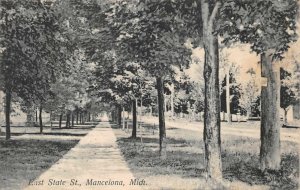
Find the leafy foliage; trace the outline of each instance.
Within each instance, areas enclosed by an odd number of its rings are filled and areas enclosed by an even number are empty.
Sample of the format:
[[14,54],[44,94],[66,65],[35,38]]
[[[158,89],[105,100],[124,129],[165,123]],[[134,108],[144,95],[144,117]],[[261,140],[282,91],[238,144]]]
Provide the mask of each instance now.
[[153,76],[165,76],[174,72],[171,65],[182,67],[189,64],[189,57],[190,53],[189,49],[184,46],[186,36],[181,36],[179,27],[180,21],[168,15],[169,11],[167,1],[160,2],[142,1],[136,2],[125,2],[117,3],[111,8],[107,14],[107,19],[111,32],[117,37],[115,41],[119,47],[117,52],[124,55],[123,59],[137,62],[141,64],[142,68],[146,70]]
[[245,109],[247,111],[247,115],[249,116],[252,115],[253,110],[252,109],[258,96],[260,96],[260,88],[256,82],[255,79],[257,75],[256,74],[253,68],[251,68],[245,73],[250,74],[251,78],[250,79],[247,83],[241,85],[241,97],[239,102],[241,107]]
[[293,85],[293,83],[291,79],[292,74],[282,68],[281,67],[280,72],[281,85],[280,92],[280,107],[284,109],[285,110],[290,106],[296,103],[297,99],[296,92],[295,92],[296,90]]
[[1,71],[5,78],[5,88],[14,91],[28,103],[36,101],[45,101],[50,93],[50,84],[54,82],[62,72],[66,70],[65,63],[67,53],[67,49],[64,45],[55,14],[50,8],[45,6],[39,1],[34,0],[28,1],[5,1],[1,1],[1,19],[0,26],[3,37],[0,44],[3,49],[3,58],[1,64]]
[[219,26],[217,30],[222,36],[224,38],[224,42],[227,43],[239,41],[243,43],[250,43],[253,51],[259,54],[261,54],[268,50],[272,50],[273,58],[282,58],[282,54],[289,49],[289,43],[296,40],[296,19],[298,8],[297,1],[295,0],[280,1],[276,0],[258,0],[254,1],[248,0],[226,0],[220,10],[220,16],[218,20]]

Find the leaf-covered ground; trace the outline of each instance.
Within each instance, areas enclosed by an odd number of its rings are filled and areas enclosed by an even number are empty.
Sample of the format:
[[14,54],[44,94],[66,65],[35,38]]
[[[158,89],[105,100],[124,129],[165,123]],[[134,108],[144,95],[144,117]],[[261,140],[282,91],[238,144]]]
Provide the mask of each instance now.
[[[143,178],[148,182],[146,188],[151,189],[161,188],[172,189],[208,189],[212,187],[205,181],[204,170],[204,146],[201,132],[187,129],[168,128],[167,133],[168,143],[167,150],[168,156],[166,160],[160,160],[158,153],[158,131],[151,126],[138,130],[138,138],[134,140],[130,138],[130,129],[127,133],[119,129],[114,129],[115,133],[118,138],[118,144],[127,162],[135,177]],[[244,136],[242,137],[227,135],[222,135],[222,159],[224,183],[224,189],[298,189],[299,169],[299,156],[298,152],[299,148],[298,144],[291,142],[285,141],[281,142],[282,156],[281,170],[277,172],[271,172],[262,173],[259,169],[259,152],[260,144],[259,139]]]

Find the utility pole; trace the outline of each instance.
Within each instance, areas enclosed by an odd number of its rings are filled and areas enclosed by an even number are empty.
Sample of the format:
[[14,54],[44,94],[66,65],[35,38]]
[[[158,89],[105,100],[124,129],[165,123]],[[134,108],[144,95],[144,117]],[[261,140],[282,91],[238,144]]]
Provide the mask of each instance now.
[[230,123],[231,123],[231,119],[230,106],[230,68],[229,65],[227,69],[226,80],[226,104],[227,118],[227,122]]

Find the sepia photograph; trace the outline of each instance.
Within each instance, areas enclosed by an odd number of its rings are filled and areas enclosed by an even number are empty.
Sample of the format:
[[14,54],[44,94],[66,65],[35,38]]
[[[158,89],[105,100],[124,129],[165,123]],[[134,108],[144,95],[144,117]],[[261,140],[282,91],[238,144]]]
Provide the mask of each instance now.
[[299,190],[300,97],[300,1],[296,0],[0,0],[0,190]]

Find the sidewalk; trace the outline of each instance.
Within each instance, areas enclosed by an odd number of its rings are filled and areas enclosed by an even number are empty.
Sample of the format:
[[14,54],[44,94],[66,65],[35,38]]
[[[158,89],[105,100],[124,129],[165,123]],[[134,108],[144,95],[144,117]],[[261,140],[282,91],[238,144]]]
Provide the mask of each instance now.
[[122,156],[116,142],[116,138],[108,122],[103,122],[98,125],[84,137],[80,141],[77,145],[73,148],[61,159],[45,172],[37,179],[32,182],[25,190],[38,190],[51,189],[55,190],[78,189],[82,190],[97,189],[140,189],[140,186],[136,185],[129,185],[131,181],[135,179],[132,174]]

